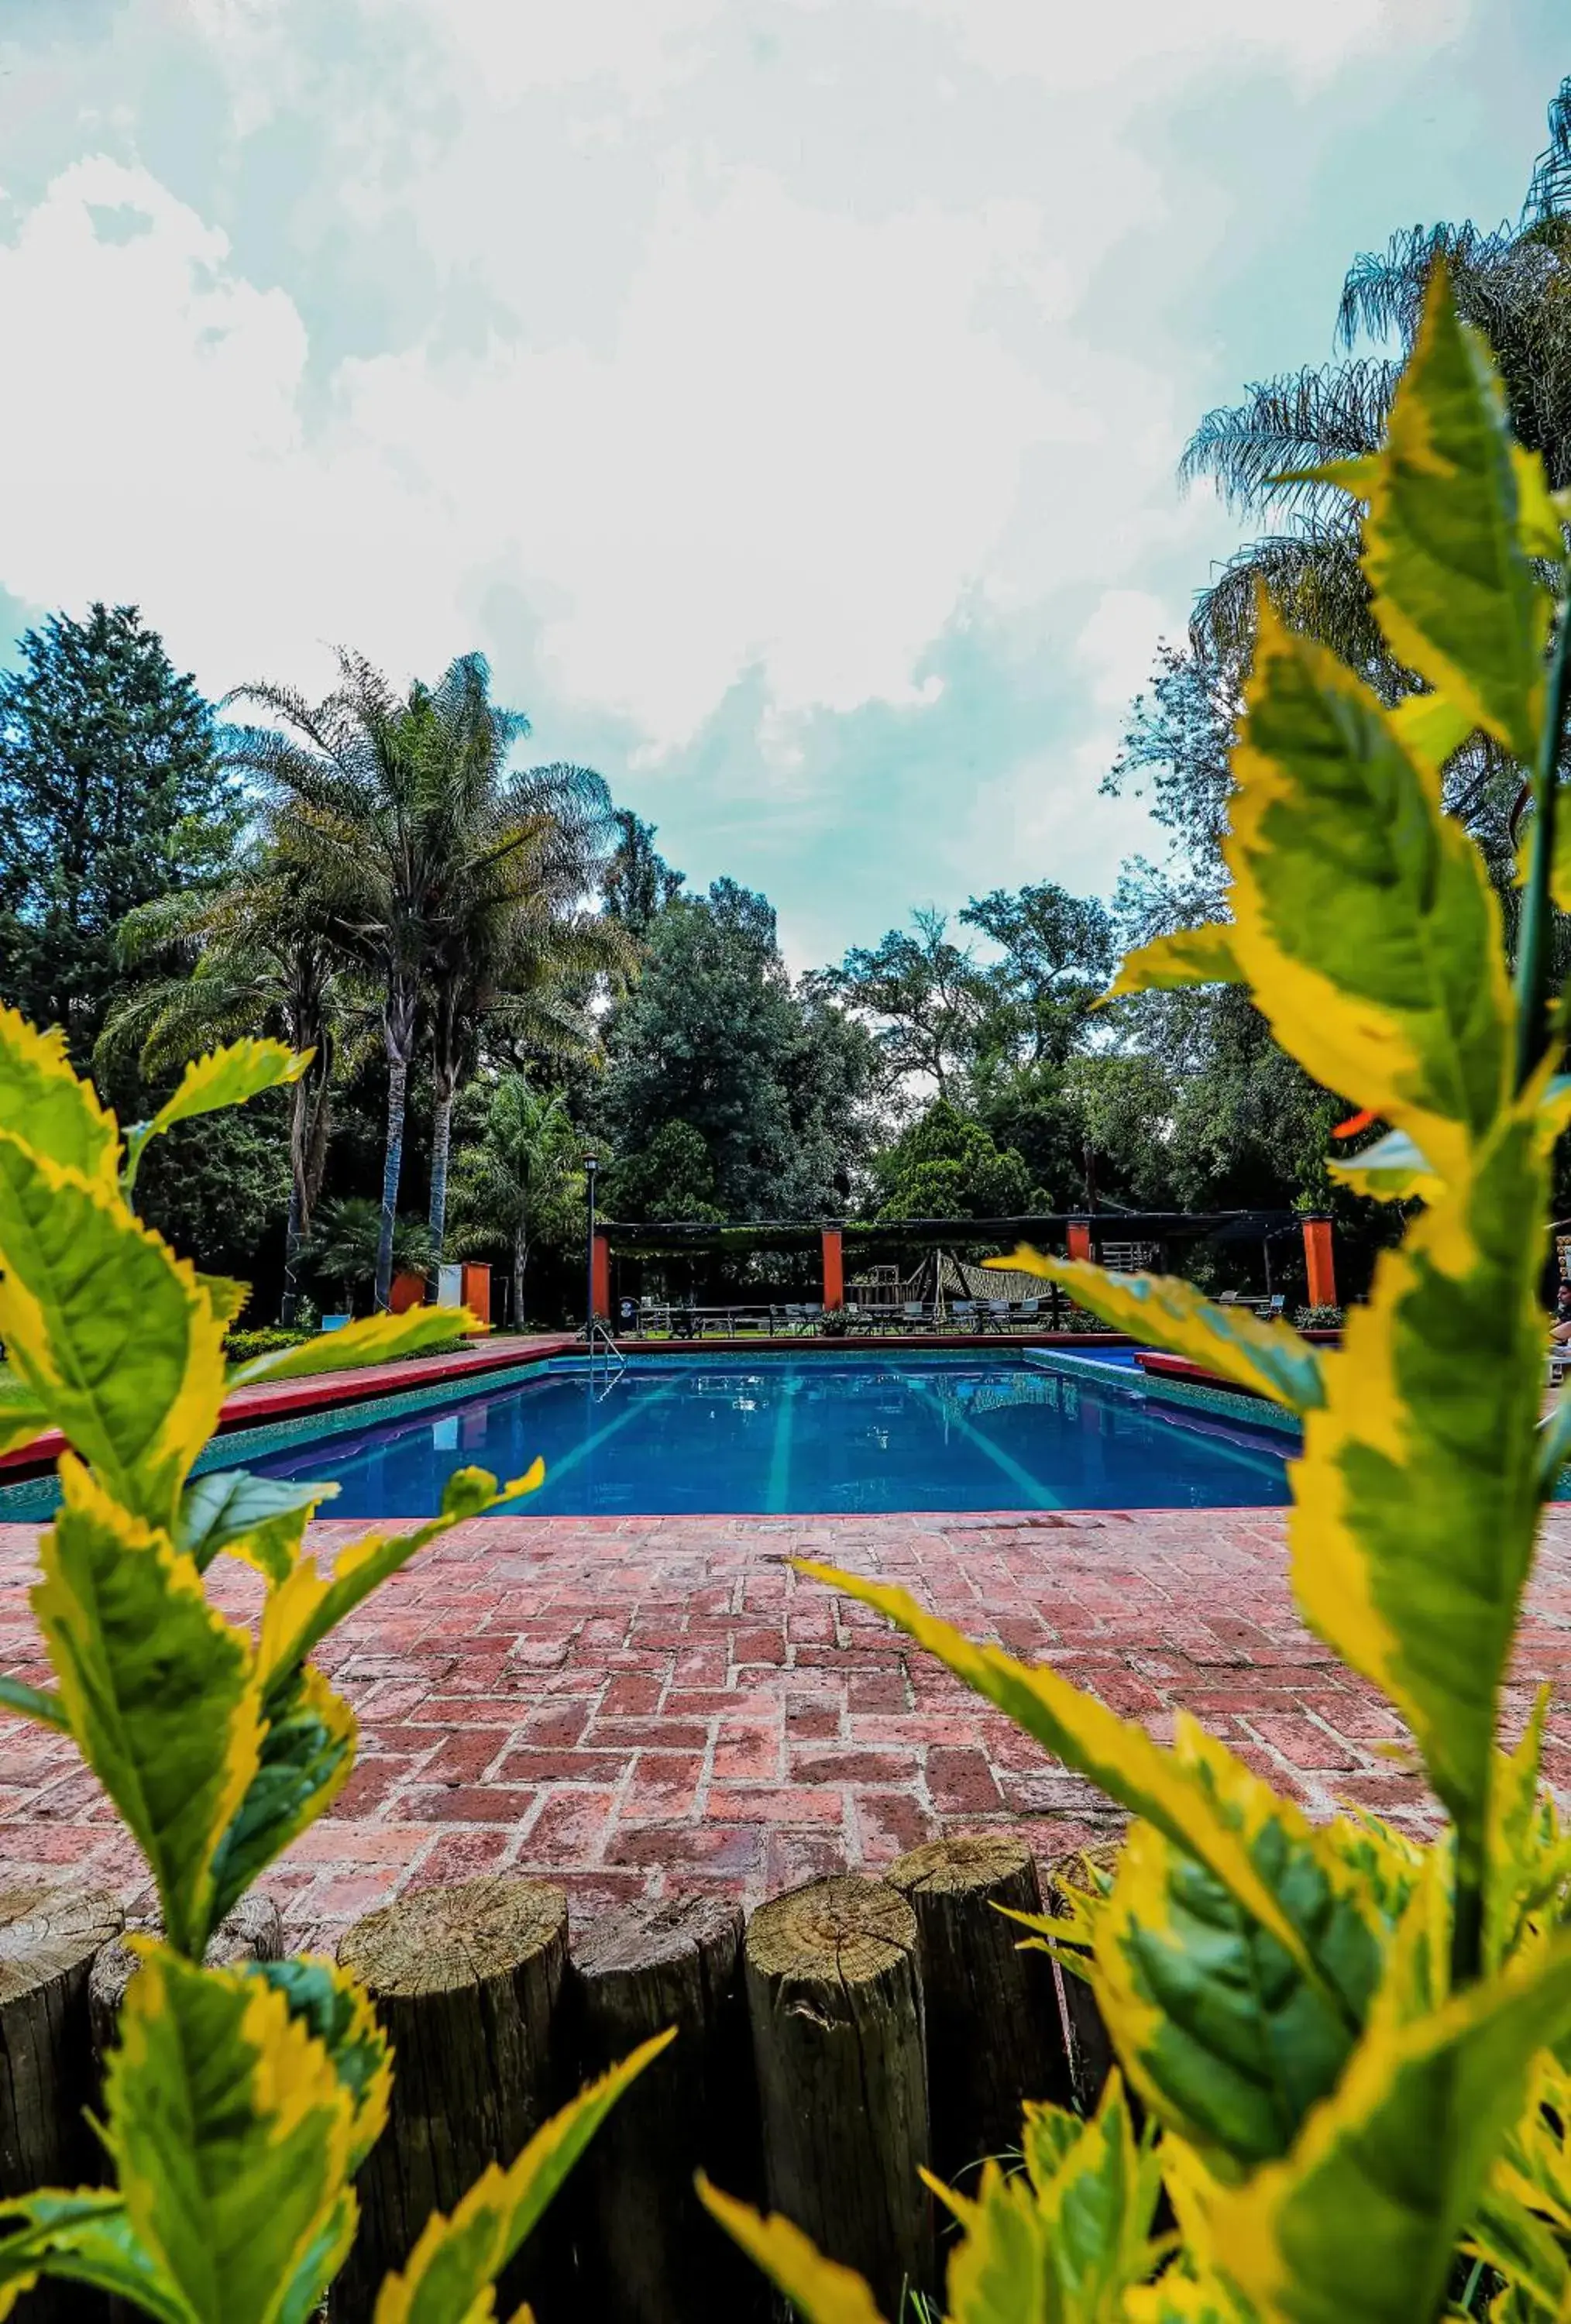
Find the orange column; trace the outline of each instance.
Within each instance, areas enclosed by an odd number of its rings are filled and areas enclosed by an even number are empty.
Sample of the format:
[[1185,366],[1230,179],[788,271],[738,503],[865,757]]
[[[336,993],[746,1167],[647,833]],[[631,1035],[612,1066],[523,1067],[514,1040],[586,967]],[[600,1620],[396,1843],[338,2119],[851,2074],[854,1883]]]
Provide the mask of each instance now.
[[1070,1259],[1090,1262],[1095,1259],[1089,1222],[1078,1220],[1068,1222],[1067,1233],[1067,1253]]
[[490,1267],[483,1264],[464,1264],[461,1277],[461,1301],[482,1324],[489,1326],[491,1318]]
[[1335,1306],[1337,1303],[1333,1247],[1332,1220],[1323,1217],[1309,1217],[1305,1220],[1303,1229],[1308,1276],[1308,1303],[1312,1306]]
[[836,1308],[844,1305],[844,1272],[842,1234],[839,1229],[824,1229],[821,1235],[823,1288],[823,1304],[826,1309]]
[[592,1257],[592,1299],[596,1316],[603,1320],[610,1320],[610,1256],[607,1237],[597,1231],[593,1238]]

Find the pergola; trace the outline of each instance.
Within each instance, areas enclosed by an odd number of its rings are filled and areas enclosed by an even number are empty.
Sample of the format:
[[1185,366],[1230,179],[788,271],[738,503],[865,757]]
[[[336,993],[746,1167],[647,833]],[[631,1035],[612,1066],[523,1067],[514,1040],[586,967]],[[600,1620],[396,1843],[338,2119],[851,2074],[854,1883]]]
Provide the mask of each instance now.
[[871,1259],[881,1249],[1023,1243],[1094,1260],[1104,1245],[1201,1240],[1259,1241],[1265,1251],[1269,1281],[1271,1241],[1302,1226],[1310,1305],[1336,1305],[1331,1221],[1323,1215],[1255,1209],[1195,1213],[1169,1211],[1040,1213],[1009,1217],[925,1219],[893,1222],[599,1222],[593,1243],[592,1281],[595,1313],[607,1319],[611,1314],[610,1259],[613,1250],[629,1256],[695,1257],[820,1248],[824,1306],[836,1307],[844,1304],[846,1253]]

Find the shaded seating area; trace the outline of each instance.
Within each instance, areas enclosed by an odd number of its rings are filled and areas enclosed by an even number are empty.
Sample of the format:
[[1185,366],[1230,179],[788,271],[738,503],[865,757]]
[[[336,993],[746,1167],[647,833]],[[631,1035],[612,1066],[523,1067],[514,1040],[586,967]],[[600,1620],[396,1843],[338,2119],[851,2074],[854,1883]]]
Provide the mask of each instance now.
[[596,1226],[590,1268],[596,1313],[618,1336],[645,1341],[1015,1337],[1098,1333],[1104,1329],[1060,1287],[1023,1270],[983,1263],[1024,1244],[1125,1271],[1191,1272],[1197,1244],[1253,1247],[1264,1288],[1224,1291],[1219,1298],[1271,1320],[1285,1314],[1289,1296],[1278,1287],[1283,1240],[1301,1237],[1308,1304],[1331,1306],[1336,1299],[1330,1221],[1282,1212],[1054,1213],[993,1219],[705,1222],[603,1221]]

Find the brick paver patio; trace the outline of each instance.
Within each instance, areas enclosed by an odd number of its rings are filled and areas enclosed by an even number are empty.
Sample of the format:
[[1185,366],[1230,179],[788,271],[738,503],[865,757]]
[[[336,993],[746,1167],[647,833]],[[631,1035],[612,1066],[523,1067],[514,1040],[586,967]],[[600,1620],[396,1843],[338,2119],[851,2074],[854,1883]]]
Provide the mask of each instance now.
[[[345,1794],[268,1878],[297,1941],[320,1940],[401,1889],[510,1866],[560,1879],[582,1915],[637,1896],[708,1887],[753,1900],[834,1868],[878,1866],[933,1832],[1017,1819],[1044,1856],[1117,1829],[1103,1802],[873,1615],[791,1572],[789,1556],[807,1553],[904,1582],[940,1612],[1028,1658],[1045,1660],[1161,1735],[1184,1704],[1315,1814],[1345,1799],[1415,1822],[1428,1813],[1423,1785],[1400,1750],[1398,1723],[1298,1625],[1288,1596],[1282,1517],[1279,1511],[846,1518],[507,1518],[473,1521],[426,1553],[331,1640],[323,1658],[359,1714],[361,1757]],[[133,1904],[144,1893],[138,1861],[65,1738],[0,1720],[0,1862],[6,1871],[116,1886]],[[1550,1512],[1508,1717],[1514,1730],[1539,1679],[1571,1675],[1571,1509]],[[26,1595],[36,1535],[0,1526],[0,1667],[44,1675]],[[1571,1797],[1571,1706],[1552,1716],[1547,1775]],[[251,1575],[227,1566],[220,1587],[234,1613],[254,1603]],[[321,1522],[312,1535],[323,1546],[359,1528]]]

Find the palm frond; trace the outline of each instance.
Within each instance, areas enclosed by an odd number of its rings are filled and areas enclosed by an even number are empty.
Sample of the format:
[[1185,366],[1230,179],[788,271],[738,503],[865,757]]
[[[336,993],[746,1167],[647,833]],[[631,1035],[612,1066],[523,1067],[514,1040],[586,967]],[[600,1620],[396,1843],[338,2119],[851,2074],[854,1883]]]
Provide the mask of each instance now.
[[1327,509],[1335,497],[1326,487],[1306,484],[1282,485],[1276,481],[1286,472],[1367,453],[1380,443],[1398,376],[1398,366],[1381,359],[1363,358],[1335,365],[1311,367],[1249,385],[1240,404],[1215,408],[1205,415],[1185,448],[1179,466],[1180,479],[1187,484],[1204,478],[1216,484],[1228,507],[1245,513],[1271,507]]

